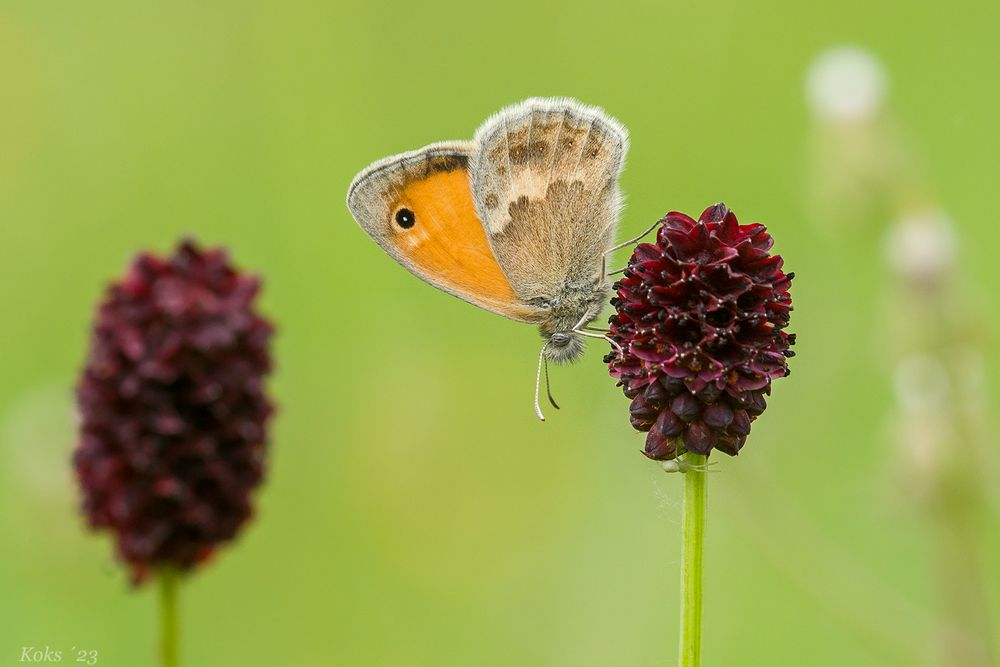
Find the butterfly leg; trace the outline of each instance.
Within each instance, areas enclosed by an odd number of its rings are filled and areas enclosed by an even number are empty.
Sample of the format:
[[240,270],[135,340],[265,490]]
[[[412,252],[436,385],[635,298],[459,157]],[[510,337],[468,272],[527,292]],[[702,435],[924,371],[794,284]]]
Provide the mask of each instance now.
[[612,345],[617,351],[619,356],[623,356],[624,352],[619,344],[607,335],[582,330],[576,327],[572,332],[579,335],[591,338],[603,339]]
[[616,251],[631,245],[641,240],[660,225],[659,220],[641,234],[634,238],[611,247],[602,254],[602,264],[601,275],[603,276],[616,274],[625,270],[623,269],[616,271],[612,274],[606,274],[606,268],[607,256]]
[[619,344],[604,333],[597,333],[585,330],[587,328],[585,324],[589,316],[586,315],[573,327],[572,332],[585,337],[602,339],[608,342],[617,349],[619,355],[623,357],[624,353],[623,350]]

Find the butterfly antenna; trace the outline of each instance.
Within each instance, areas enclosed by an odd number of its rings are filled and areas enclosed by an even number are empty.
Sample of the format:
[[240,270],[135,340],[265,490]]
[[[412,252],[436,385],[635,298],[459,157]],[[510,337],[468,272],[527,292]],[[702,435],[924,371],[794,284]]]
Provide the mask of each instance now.
[[[536,415],[542,422],[546,420],[541,410],[539,400],[542,370],[544,366],[546,373],[546,386],[548,392],[548,382],[547,363],[544,355],[548,346],[549,342],[547,341],[542,347],[540,352],[536,374],[536,380],[534,396],[534,408]],[[551,394],[549,396],[551,402]],[[555,405],[554,400],[552,405]]]
[[543,361],[544,367],[546,388],[548,399],[553,407],[556,409],[560,409],[560,407],[553,398],[550,387],[549,374],[547,360],[548,359],[543,357]]

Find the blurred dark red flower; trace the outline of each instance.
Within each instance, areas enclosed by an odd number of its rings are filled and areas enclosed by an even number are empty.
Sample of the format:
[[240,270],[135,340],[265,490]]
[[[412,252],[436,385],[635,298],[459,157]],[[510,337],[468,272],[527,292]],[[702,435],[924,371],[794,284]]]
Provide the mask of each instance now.
[[735,456],[746,441],[753,421],[764,411],[773,380],[788,375],[787,359],[795,336],[785,332],[791,309],[790,284],[794,274],[783,273],[781,256],[768,254],[774,242],[762,224],[740,225],[735,215],[721,203],[706,209],[697,222],[683,213],[671,212],[661,219],[655,243],[638,244],[621,280],[617,282],[609,337],[623,348],[606,356],[610,371],[631,400],[630,421],[637,430],[648,431],[644,452],[651,459],[671,460],[685,451],[706,455],[713,449]]
[[73,460],[83,495],[83,509],[92,527],[110,529],[116,537],[118,554],[130,566],[134,581],[140,582],[152,567],[169,566],[186,571],[209,556],[219,543],[232,539],[252,512],[251,491],[262,482],[270,403],[264,392],[264,378],[271,367],[268,346],[273,327],[253,309],[260,281],[233,268],[224,249],[201,250],[191,241],[182,242],[171,257],[163,259],[145,253],[136,258],[123,280],[111,285],[98,309],[89,355],[76,391],[81,420],[79,440]]

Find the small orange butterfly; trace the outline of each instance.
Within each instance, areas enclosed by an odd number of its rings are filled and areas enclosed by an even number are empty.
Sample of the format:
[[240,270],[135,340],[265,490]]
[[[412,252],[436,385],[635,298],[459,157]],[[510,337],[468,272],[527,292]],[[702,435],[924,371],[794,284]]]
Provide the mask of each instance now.
[[544,419],[537,403],[542,361],[571,362],[582,354],[584,337],[608,338],[585,327],[599,315],[611,295],[611,284],[605,270],[607,254],[628,244],[612,246],[622,202],[618,181],[628,146],[626,128],[599,109],[566,98],[532,99],[506,108],[490,117],[477,131],[472,142],[442,142],[375,162],[357,175],[350,186],[346,203],[357,222],[389,255],[421,279],[471,303],[514,320],[538,325],[545,342],[541,351],[535,393],[535,412]]

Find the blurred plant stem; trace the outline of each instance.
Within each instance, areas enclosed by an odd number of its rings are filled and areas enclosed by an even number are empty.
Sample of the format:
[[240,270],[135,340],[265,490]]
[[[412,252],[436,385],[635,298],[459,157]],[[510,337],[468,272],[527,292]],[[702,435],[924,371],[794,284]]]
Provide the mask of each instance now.
[[887,268],[893,280],[887,282],[888,322],[881,337],[892,343],[885,356],[894,360],[896,446],[893,461],[902,476],[909,506],[921,511],[930,541],[929,549],[937,593],[937,665],[944,667],[987,667],[997,664],[986,576],[981,556],[985,547],[983,518],[987,497],[990,446],[985,405],[979,319],[975,299],[969,299],[961,277],[965,267],[958,259],[959,231],[940,208],[924,173],[884,103],[889,75],[874,55],[855,48],[830,51],[816,59],[807,84],[816,114],[813,202],[830,227],[847,223],[870,237],[871,226],[880,225],[887,233]]
[[[903,215],[893,228],[890,249],[896,248],[895,283],[891,299],[896,330],[892,333],[899,353],[895,372],[897,404],[897,459],[908,500],[924,514],[929,532],[932,564],[940,614],[943,620],[936,632],[936,664],[946,667],[989,667],[998,664],[983,560],[987,482],[983,472],[989,468],[987,438],[983,424],[982,356],[976,349],[978,325],[974,307],[968,303],[956,281],[955,270],[961,265],[951,257],[942,258],[949,229],[941,220],[933,225],[919,216]],[[912,240],[913,236],[937,251],[937,256],[927,255]]]
[[159,579],[161,630],[161,667],[176,667],[178,663],[177,659],[178,651],[178,619],[177,596],[180,574],[172,568],[165,567],[160,570]]
[[965,458],[951,469],[942,471],[942,481],[933,499],[934,505],[929,510],[931,527],[934,532],[933,561],[938,576],[936,584],[942,609],[948,616],[950,623],[940,626],[938,633],[938,663],[942,665],[960,665],[964,667],[989,667],[996,664],[991,641],[992,631],[981,554],[980,534],[982,530],[982,500],[972,464]]
[[703,548],[707,491],[705,465],[707,456],[689,453],[685,455],[685,461],[691,468],[684,473],[685,485],[682,526],[681,598],[679,646],[679,667],[699,667],[701,660],[701,642],[703,583]]

